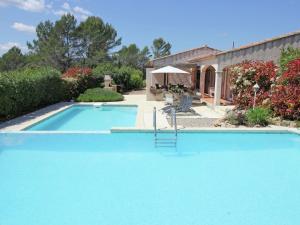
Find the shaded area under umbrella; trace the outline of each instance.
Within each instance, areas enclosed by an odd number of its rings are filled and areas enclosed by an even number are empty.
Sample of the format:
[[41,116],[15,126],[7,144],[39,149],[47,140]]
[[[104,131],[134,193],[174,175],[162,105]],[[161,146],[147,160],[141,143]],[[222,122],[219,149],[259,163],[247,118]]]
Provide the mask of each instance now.
[[169,74],[185,74],[189,75],[191,74],[183,70],[176,68],[172,66],[167,66],[156,70],[154,70],[150,73],[155,74],[164,74],[164,86],[167,86],[169,82]]

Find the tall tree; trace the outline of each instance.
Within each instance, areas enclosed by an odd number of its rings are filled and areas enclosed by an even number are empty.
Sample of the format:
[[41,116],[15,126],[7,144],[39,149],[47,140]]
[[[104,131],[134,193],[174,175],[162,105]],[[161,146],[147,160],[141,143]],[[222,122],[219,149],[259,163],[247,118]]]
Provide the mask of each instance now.
[[102,18],[91,16],[93,17],[88,17],[86,21],[81,22],[77,29],[78,41],[78,47],[80,50],[80,57],[83,59],[87,59],[87,63],[92,62],[92,64],[98,63],[102,61],[107,58],[110,50],[121,44],[121,38],[118,38],[117,32],[112,25],[103,22]]
[[73,61],[76,54],[75,44],[76,40],[76,18],[72,15],[68,14],[62,16],[60,20],[56,21],[54,25],[51,21],[42,22],[37,26],[36,30],[37,36],[37,40],[33,40],[33,43],[28,43],[28,47],[31,52],[37,54],[39,57],[39,63],[43,65],[50,65],[64,72],[68,68],[69,68]]
[[60,20],[55,23],[55,29],[57,33],[59,36],[59,43],[62,50],[62,54],[63,56],[61,60],[64,67],[64,69],[66,69],[70,67],[76,57],[77,53],[76,44],[76,37],[77,39],[76,32],[76,26],[77,22],[74,16],[69,14],[62,17]]
[[19,47],[14,46],[5,53],[0,59],[0,71],[6,71],[15,70],[24,66],[25,64],[25,56],[22,54],[21,49],[17,48]]
[[151,48],[153,53],[153,57],[156,58],[157,58],[169,55],[171,54],[171,47],[172,47],[170,43],[165,41],[163,38],[158,38],[153,40],[153,44]]
[[68,14],[61,17],[62,18],[54,23],[48,21],[42,22],[36,27],[37,39],[32,42],[27,44],[32,58],[38,59],[38,64],[46,65],[50,65],[62,71],[64,71],[74,64],[82,64],[92,66],[94,66],[101,62],[106,61],[110,58],[110,50],[121,44],[121,38],[118,38],[116,30],[109,24],[103,22],[101,18],[97,17],[88,17],[86,21],[82,22],[77,27],[77,22],[74,16],[70,14]]
[[118,64],[122,65],[131,66],[139,69],[143,69],[144,65],[148,62],[150,57],[150,53],[148,47],[144,47],[141,51],[135,44],[131,44],[128,46],[123,46],[120,51],[119,50],[115,56],[116,60]]

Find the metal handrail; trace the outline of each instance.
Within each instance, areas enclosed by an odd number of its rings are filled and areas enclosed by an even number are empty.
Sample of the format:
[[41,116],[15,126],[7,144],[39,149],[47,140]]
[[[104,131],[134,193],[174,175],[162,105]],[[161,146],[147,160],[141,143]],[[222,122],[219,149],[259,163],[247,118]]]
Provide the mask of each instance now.
[[157,130],[156,115],[156,107],[154,107],[153,110],[153,120],[154,134],[156,138],[157,135]]
[[[174,125],[174,129],[175,135],[177,138],[177,121],[176,112],[175,108],[172,108],[171,111],[171,124],[172,128]],[[157,111],[155,106],[153,109],[153,124],[154,132],[154,136],[157,137]]]
[[174,125],[175,136],[177,136],[177,123],[176,112],[175,108],[172,108],[172,127]]

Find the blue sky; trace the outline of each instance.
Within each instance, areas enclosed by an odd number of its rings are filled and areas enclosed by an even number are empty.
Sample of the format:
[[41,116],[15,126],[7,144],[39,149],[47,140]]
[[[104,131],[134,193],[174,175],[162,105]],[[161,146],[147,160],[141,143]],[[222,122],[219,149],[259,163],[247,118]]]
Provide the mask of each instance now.
[[300,30],[300,0],[253,0],[249,1],[237,0],[212,0],[208,1],[196,0],[155,0],[149,1],[139,0],[24,0],[0,0],[0,55],[10,47],[16,45],[26,51],[26,42],[35,38],[34,28],[40,22],[48,19],[54,21],[67,12],[72,12],[80,22],[90,15],[100,16],[104,21],[112,24],[117,30],[123,45],[135,43],[140,47],[149,46],[154,38],[163,37],[172,44],[172,53],[208,44],[206,45],[223,50],[230,49],[234,40],[236,46],[238,46],[294,31]]

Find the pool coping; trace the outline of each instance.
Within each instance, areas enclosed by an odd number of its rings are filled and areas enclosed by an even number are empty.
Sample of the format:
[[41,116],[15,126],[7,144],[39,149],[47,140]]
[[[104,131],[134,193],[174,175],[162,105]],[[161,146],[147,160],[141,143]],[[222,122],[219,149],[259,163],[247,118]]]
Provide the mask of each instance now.
[[[300,130],[296,128],[280,127],[276,127],[254,128],[222,128],[218,127],[214,128],[210,127],[207,127],[203,128],[190,128],[186,129],[186,128],[177,130],[178,133],[218,133],[222,132],[227,133],[294,133],[300,135]],[[114,127],[111,129],[111,133],[134,133],[141,132],[152,133],[155,131],[152,129],[146,129],[128,128]],[[157,129],[157,132],[162,133],[174,133],[174,129]]]
[[[280,134],[291,133],[295,134],[300,135],[300,130],[296,128],[202,128],[200,129],[184,129],[178,130],[178,133],[271,133],[269,134],[275,133]],[[0,131],[0,134],[14,134],[12,133],[19,134],[102,134],[125,133],[154,133],[153,129],[147,129],[127,128],[115,127],[108,131],[27,131],[23,130],[17,131]],[[174,133],[174,129],[159,129],[157,133]]]

